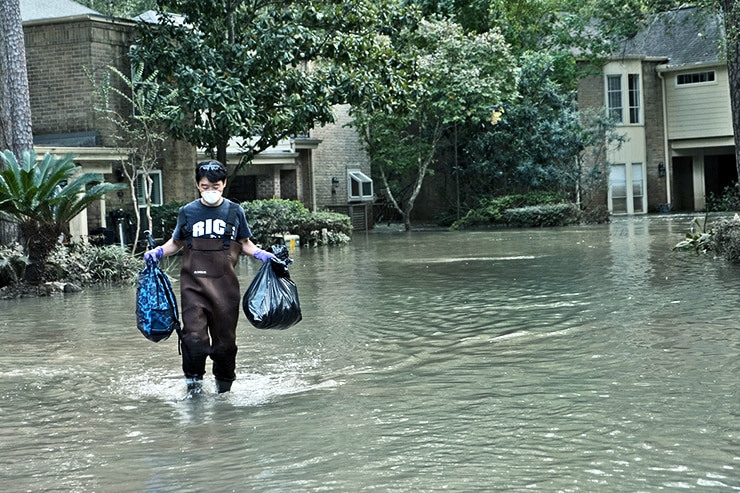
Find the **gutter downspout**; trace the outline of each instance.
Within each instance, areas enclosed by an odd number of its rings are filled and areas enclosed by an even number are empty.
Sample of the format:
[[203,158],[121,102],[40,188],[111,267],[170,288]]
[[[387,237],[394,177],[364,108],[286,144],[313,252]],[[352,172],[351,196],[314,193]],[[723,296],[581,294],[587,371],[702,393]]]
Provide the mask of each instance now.
[[670,205],[672,203],[671,188],[672,162],[670,159],[667,116],[666,95],[666,81],[660,68],[655,71],[661,81],[662,110],[662,114],[664,134],[664,160],[666,172],[665,181],[666,179],[666,203]]

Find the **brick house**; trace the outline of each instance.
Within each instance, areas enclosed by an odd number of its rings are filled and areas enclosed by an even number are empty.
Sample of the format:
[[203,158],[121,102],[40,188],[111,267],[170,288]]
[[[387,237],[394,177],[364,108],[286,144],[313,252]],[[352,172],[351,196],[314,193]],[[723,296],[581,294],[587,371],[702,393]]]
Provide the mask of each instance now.
[[[115,147],[112,124],[94,110],[93,88],[87,73],[100,74],[111,64],[124,73],[131,71],[127,53],[135,38],[135,21],[104,16],[71,0],[20,0],[24,30],[35,150],[40,156],[46,152],[61,155],[71,152],[84,171],[99,173],[109,182],[121,181],[120,162],[124,157]],[[347,122],[347,108],[337,107],[338,124],[312,130],[309,135],[294,138],[258,155],[249,169],[232,178],[232,198],[240,201],[267,198],[282,198],[299,200],[311,210],[333,209],[350,214],[360,209],[364,216],[353,218],[354,227],[359,230],[371,227],[372,182],[367,183],[370,172],[370,161],[361,149],[357,133],[342,126]],[[174,201],[185,202],[195,198],[194,173],[195,163],[204,157],[192,146],[183,142],[171,142],[158,170],[154,174],[153,200],[157,205]],[[91,207],[70,225],[74,236],[84,238],[95,229],[114,229],[113,211],[132,211],[130,192],[119,192]],[[231,153],[227,164],[231,170],[239,155]]]
[[617,150],[609,149],[607,158],[611,168],[606,202],[612,214],[636,214],[660,211],[699,211],[705,209],[706,199],[710,194],[720,195],[724,188],[737,181],[727,65],[722,59],[719,49],[724,35],[721,20],[717,15],[690,7],[670,11],[656,16],[649,25],[621,47],[602,68],[601,74],[585,78],[579,82],[578,98],[579,108],[604,108],[618,123],[618,132],[626,135],[628,140]]

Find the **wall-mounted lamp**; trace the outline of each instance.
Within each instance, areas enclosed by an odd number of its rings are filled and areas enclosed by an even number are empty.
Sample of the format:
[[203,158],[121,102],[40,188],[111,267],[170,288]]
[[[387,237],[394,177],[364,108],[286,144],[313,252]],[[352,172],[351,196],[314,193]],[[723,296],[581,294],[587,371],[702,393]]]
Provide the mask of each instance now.
[[664,162],[663,163],[662,161],[658,163],[658,176],[662,178],[666,176],[666,168]]
[[125,180],[125,176],[124,172],[122,168],[116,168],[115,173],[115,174],[117,181],[122,182]]
[[332,177],[331,180],[332,188],[331,190],[332,194],[336,194],[336,189],[339,184],[339,179],[336,177]]

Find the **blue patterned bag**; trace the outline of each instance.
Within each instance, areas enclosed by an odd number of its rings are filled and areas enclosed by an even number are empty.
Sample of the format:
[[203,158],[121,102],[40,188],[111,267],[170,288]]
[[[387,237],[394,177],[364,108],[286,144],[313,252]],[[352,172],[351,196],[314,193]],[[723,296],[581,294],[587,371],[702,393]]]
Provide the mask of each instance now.
[[180,325],[176,298],[168,276],[158,267],[158,263],[148,263],[138,276],[136,314],[137,327],[146,338],[154,342],[158,342],[166,339],[176,330],[179,335]]

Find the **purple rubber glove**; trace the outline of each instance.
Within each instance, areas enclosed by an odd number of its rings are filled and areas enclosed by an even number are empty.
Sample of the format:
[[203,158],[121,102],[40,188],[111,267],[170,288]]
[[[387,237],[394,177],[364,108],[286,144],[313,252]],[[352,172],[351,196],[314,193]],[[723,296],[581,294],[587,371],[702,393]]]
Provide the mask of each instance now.
[[268,262],[271,260],[277,260],[277,257],[272,253],[261,249],[257,249],[254,253],[253,256],[264,263]]
[[160,260],[163,256],[164,252],[162,247],[160,245],[154,249],[147,251],[144,255],[144,260],[148,263],[154,263]]

